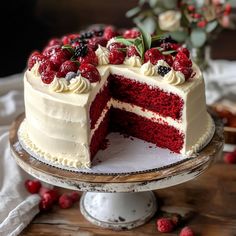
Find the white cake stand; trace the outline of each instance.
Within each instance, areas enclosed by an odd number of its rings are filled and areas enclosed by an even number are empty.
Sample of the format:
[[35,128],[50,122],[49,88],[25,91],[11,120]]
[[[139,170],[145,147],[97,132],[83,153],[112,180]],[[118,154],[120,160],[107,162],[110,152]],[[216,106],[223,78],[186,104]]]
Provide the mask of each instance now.
[[[132,155],[132,151],[128,150],[129,157],[129,163],[121,170],[120,166],[116,166],[112,160],[113,156],[101,163],[97,162],[97,167],[89,172],[80,171],[76,172],[58,168],[44,163],[33,157],[20,143],[18,137],[17,132],[21,123],[25,116],[21,114],[12,125],[10,132],[10,143],[12,154],[18,164],[27,172],[33,176],[45,182],[61,187],[75,190],[84,191],[80,201],[80,209],[85,218],[94,224],[103,227],[118,230],[127,229],[131,229],[141,225],[148,221],[155,213],[157,209],[157,204],[155,196],[151,190],[166,188],[172,186],[188,181],[202,174],[210,165],[218,154],[220,154],[223,148],[223,128],[219,121],[215,119],[216,129],[214,136],[208,145],[202,151],[198,153],[198,156],[183,160],[179,160],[177,154],[168,154],[167,162],[169,161],[168,165],[161,163],[153,163],[153,167],[158,166],[157,168],[149,168],[145,169],[141,168],[138,159],[134,159],[139,155]],[[144,158],[142,161],[147,160],[148,156],[152,149],[146,149]],[[122,151],[113,155],[118,157],[122,160]],[[123,142],[134,142],[128,139]],[[134,169],[129,172],[124,172],[132,168]],[[151,145],[144,142],[144,146]],[[137,149],[140,148],[141,144],[138,144]],[[161,155],[161,160],[166,157]],[[173,161],[176,157],[178,161]],[[123,164],[127,162],[123,159]],[[129,166],[132,162],[132,167]]]

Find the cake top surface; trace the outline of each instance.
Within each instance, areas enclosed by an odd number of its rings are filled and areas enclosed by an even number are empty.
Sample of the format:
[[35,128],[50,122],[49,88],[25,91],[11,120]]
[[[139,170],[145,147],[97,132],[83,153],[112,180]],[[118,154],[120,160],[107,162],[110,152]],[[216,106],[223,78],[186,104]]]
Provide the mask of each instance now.
[[182,45],[179,44],[169,36],[163,35],[152,36],[147,34],[140,29],[117,30],[114,26],[107,26],[104,28],[96,28],[76,34],[72,34],[66,35],[60,38],[52,38],[42,52],[36,51],[31,54],[28,60],[28,69],[26,73],[26,80],[39,91],[60,100],[68,101],[73,100],[76,95],[80,97],[81,103],[86,103],[94,88],[100,87],[109,74],[112,73],[135,79],[141,82],[150,84],[178,94],[182,94],[186,93],[202,81],[202,76],[198,67],[192,63],[191,57],[188,49]]

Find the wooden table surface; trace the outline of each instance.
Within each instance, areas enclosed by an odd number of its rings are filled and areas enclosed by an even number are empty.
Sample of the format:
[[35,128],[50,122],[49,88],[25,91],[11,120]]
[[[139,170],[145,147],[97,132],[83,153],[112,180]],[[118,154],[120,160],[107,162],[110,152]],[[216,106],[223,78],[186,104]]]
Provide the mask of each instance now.
[[[86,220],[81,214],[79,210],[79,204],[74,205],[72,209],[61,209],[56,206],[48,213],[38,214],[28,227],[21,233],[21,236],[44,235],[42,236],[65,235],[72,236],[79,235],[84,236],[107,235],[121,235],[125,236],[133,235],[140,236],[163,235],[167,236],[174,235],[178,235],[180,228],[176,229],[173,233],[168,234],[159,233],[155,226],[156,219],[164,212],[174,211],[181,214],[185,213],[189,216],[185,223],[191,227],[197,235],[210,236],[236,236],[236,165],[230,165],[223,162],[221,156],[206,172],[199,177],[186,183],[160,190],[155,191],[161,210],[153,218],[149,223],[135,229],[127,231],[115,231],[103,229],[93,225]],[[69,191],[64,189],[59,188],[59,191],[64,192]]]

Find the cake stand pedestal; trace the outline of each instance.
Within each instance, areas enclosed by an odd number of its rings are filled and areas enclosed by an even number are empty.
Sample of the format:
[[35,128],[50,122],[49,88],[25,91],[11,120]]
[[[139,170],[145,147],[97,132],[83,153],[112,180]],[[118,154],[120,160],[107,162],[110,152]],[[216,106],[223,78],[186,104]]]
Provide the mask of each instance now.
[[48,165],[36,159],[28,152],[23,148],[19,141],[17,133],[20,125],[25,115],[20,115],[11,126],[10,135],[10,145],[12,154],[18,165],[31,175],[45,182],[61,187],[75,190],[84,191],[80,201],[80,209],[85,218],[94,224],[103,227],[118,230],[131,229],[146,223],[155,213],[157,209],[157,202],[152,190],[165,188],[185,182],[195,178],[204,172],[221,152],[223,148],[223,127],[219,121],[215,119],[216,129],[214,136],[207,146],[199,152],[197,157],[193,157],[170,165],[144,171],[139,171],[127,173],[96,173],[74,172]]

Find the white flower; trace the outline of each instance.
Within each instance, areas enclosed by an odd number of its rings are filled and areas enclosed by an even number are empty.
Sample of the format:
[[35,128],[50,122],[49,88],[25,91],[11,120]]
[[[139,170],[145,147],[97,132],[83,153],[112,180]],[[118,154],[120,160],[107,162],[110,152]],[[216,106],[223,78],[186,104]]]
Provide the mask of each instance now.
[[172,10],[169,10],[160,14],[158,20],[160,29],[166,31],[175,31],[179,29],[180,28],[180,24],[181,14],[180,12]]

